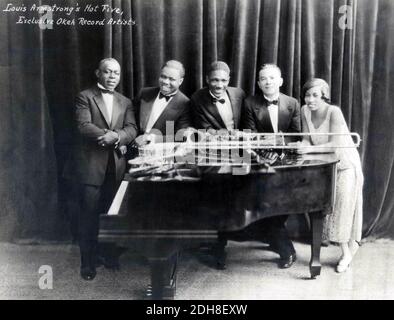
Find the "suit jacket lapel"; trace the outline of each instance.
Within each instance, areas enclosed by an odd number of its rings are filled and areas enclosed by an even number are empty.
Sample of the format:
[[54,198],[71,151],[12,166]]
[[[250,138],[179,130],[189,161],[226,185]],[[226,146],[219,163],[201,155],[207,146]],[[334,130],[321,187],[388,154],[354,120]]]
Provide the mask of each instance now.
[[288,117],[288,107],[285,100],[280,94],[278,101],[278,131],[282,131],[283,132],[287,131],[287,129],[283,130],[284,127],[286,127],[286,125]]
[[266,101],[263,96],[264,95],[258,95],[258,99],[256,104],[253,107],[256,114],[260,122],[264,132],[274,132],[271,121],[267,106]]
[[[179,91],[169,102],[164,109],[158,118],[153,126],[154,127],[158,129],[162,129],[166,131],[166,121],[169,119],[174,119],[173,115],[176,111],[178,103],[179,97]],[[175,123],[174,125],[174,131],[175,129]],[[165,134],[165,131],[161,133]]]
[[97,106],[104,118],[108,126],[109,128],[111,124],[111,122],[110,124],[108,112],[101,94],[99,90],[97,90],[97,93],[93,98]]
[[240,118],[240,98],[233,94],[233,91],[227,90],[227,93],[229,97],[233,114],[234,125],[234,129],[238,129],[238,126]]
[[157,90],[152,90],[147,97],[141,98],[140,105],[140,127],[142,132],[145,132],[146,126],[148,122],[152,109],[155,100],[159,91],[158,87]]
[[121,101],[118,94],[116,93],[114,93],[113,106],[112,114],[111,129],[114,129],[118,120],[122,110]]
[[206,106],[207,111],[214,117],[219,124],[219,127],[223,128],[227,128],[226,127],[222,118],[220,115],[216,105],[213,102],[211,96],[209,92],[209,89],[207,89],[206,94],[204,98],[205,100],[203,103],[204,106]]

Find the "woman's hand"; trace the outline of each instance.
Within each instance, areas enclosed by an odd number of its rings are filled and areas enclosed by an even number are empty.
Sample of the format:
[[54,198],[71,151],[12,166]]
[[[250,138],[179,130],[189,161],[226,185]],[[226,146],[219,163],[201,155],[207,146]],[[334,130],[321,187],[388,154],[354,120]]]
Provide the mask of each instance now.
[[301,145],[301,142],[299,141],[295,142],[289,142],[287,145],[292,147],[297,148]]
[[299,141],[295,142],[292,142],[288,143],[288,146],[291,146],[295,148],[296,152],[296,153],[300,154],[304,154],[313,152],[313,150],[310,144],[306,141]]

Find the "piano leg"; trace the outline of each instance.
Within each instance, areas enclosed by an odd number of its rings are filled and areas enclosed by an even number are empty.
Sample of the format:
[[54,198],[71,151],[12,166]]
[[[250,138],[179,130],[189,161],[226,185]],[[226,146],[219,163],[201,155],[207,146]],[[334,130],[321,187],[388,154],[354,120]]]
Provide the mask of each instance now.
[[314,279],[319,275],[321,271],[320,254],[322,238],[323,224],[323,216],[324,216],[322,211],[315,212],[311,213],[310,212],[311,228],[312,235],[311,254],[310,265],[309,263],[311,278]]
[[176,276],[177,270],[178,252],[168,257],[161,257],[159,258],[155,257],[149,258],[151,274],[151,285],[148,286],[146,293],[146,298],[154,300],[168,299],[173,300],[176,292]]
[[226,268],[226,256],[227,256],[225,248],[227,244],[227,239],[225,235],[223,233],[219,232],[218,239],[217,243],[214,244],[213,249],[213,253],[216,260],[216,266],[218,270],[225,270]]

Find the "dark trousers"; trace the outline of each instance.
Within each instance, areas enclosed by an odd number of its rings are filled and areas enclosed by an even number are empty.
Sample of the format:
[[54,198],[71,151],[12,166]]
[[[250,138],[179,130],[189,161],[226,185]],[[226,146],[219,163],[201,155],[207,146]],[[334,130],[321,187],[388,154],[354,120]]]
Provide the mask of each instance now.
[[109,159],[104,181],[101,186],[89,185],[83,184],[79,186],[79,197],[80,207],[78,223],[79,242],[81,258],[81,267],[89,266],[94,267],[95,263],[95,260],[99,250],[98,245],[99,215],[107,212],[111,204],[120,184],[120,181],[116,181],[115,165],[112,153],[111,152]]
[[251,224],[247,227],[239,231],[231,231],[219,233],[219,248],[221,243],[225,243],[224,240],[243,241],[251,241],[249,240],[260,241],[270,244],[271,249],[278,253],[280,257],[284,259],[295,253],[294,247],[288,235],[285,225],[288,215],[283,215],[279,216],[269,217],[257,221]]
[[279,254],[281,258],[286,258],[295,253],[294,247],[288,235],[285,225],[288,215],[282,215],[280,216],[276,216],[263,219],[258,221],[252,225],[253,232],[255,233],[258,239],[268,243],[274,251],[275,250]]

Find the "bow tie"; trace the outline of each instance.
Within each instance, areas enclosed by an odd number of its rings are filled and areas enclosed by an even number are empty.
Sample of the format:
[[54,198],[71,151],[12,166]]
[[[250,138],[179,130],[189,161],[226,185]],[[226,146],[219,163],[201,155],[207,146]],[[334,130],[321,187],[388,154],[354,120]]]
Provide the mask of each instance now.
[[267,100],[267,106],[272,105],[278,105],[278,100],[274,100],[270,101]]
[[99,90],[103,93],[105,93],[113,95],[114,93],[115,92],[107,89],[104,89],[99,87]]
[[219,99],[212,97],[212,99],[213,103],[220,102],[218,103],[224,104],[225,103],[225,99],[223,98]]
[[159,99],[162,99],[163,98],[167,101],[173,97],[173,95],[167,96],[169,95],[165,95],[160,92],[159,95]]

